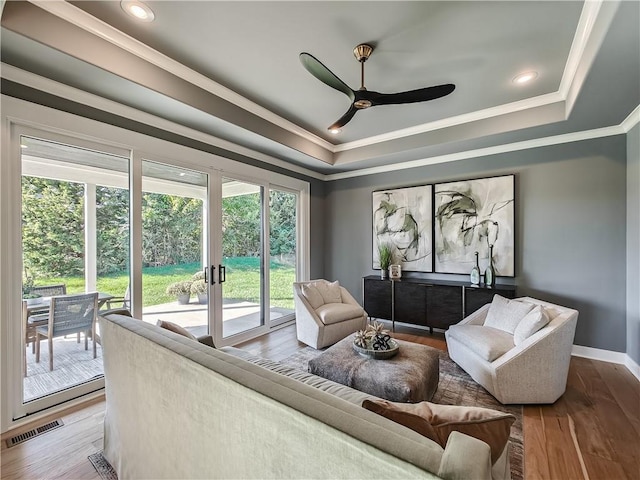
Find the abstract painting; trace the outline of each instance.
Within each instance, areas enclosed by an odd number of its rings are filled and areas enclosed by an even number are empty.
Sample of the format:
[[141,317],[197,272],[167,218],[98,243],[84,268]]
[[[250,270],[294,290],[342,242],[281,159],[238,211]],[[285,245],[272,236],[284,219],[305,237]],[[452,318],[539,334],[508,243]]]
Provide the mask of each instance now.
[[392,245],[394,257],[393,263],[400,264],[403,271],[409,271],[432,272],[432,185],[426,185],[373,192],[373,269],[379,268],[378,255],[378,245],[386,243]]
[[435,272],[469,274],[475,263],[474,252],[479,252],[480,271],[484,272],[489,262],[489,246],[493,244],[493,264],[497,276],[513,277],[515,273],[514,228],[514,175],[503,176],[437,184],[434,188],[435,216]]

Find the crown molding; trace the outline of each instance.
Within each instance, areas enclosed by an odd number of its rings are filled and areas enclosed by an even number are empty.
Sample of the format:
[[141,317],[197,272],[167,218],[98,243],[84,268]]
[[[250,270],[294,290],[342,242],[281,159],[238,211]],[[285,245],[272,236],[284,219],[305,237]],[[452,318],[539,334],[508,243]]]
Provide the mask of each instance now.
[[[572,43],[558,91],[535,97],[408,128],[351,142],[335,145],[249,100],[142,43],[65,1],[29,0],[34,5],[99,37],[104,39],[134,55],[159,67],[284,129],[316,144],[334,154],[340,152],[406,137],[448,127],[559,102],[565,102],[565,119],[567,118],[597,51],[603,40],[620,0],[589,0],[585,1]],[[600,21],[603,10],[607,11],[607,21]]]
[[568,118],[598,52],[603,42],[620,3],[620,0],[587,0],[584,4],[563,75],[559,90],[566,102],[566,117]]
[[2,78],[75,102],[110,113],[128,118],[132,120],[180,135],[251,158],[316,179],[324,180],[324,175],[315,171],[308,169],[214,136],[182,125],[99,96],[17,68],[11,65],[0,63]]
[[400,163],[334,174],[325,175],[324,181],[331,181],[389,172],[442,163],[471,159],[486,156],[536,148],[574,142],[591,139],[618,135],[626,133],[622,126],[618,125],[596,129],[534,139],[459,152]]
[[640,122],[640,105],[638,105],[626,118],[621,124],[621,126],[626,133],[627,133]]
[[619,125],[499,145],[388,165],[332,174],[323,174],[262,153],[159,117],[75,88],[2,63],[0,66],[3,78],[39,90],[79,103],[165,130],[174,132],[180,135],[240,154],[266,163],[322,181],[332,181],[371,175],[419,167],[523,150],[624,134],[628,133],[632,128],[640,122],[640,104]]
[[65,1],[37,0],[27,0],[38,7],[92,34],[101,38],[126,51],[176,76],[213,94],[292,133],[312,142],[332,152],[334,145],[242,96],[228,88],[193,70],[87,13],[81,9]]
[[462,160],[523,150],[624,134],[628,133],[632,128],[640,122],[640,104],[619,125],[499,145],[388,165],[332,174],[323,174],[256,151],[142,111],[25,71],[4,63],[0,66],[3,78],[79,103],[121,116],[215,146],[294,172],[322,181],[333,181],[390,172],[394,171]]
[[548,105],[564,101],[558,92],[554,92],[510,103],[468,113],[400,130],[366,138],[361,140],[335,145],[334,152],[340,152],[406,137],[420,134],[432,131],[496,117],[516,112]]

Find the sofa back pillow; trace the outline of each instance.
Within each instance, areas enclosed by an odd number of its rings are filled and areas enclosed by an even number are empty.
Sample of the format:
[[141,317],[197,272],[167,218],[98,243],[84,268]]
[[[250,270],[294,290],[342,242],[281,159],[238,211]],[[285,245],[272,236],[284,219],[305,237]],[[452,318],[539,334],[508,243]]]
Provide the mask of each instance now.
[[158,319],[156,325],[160,327],[168,330],[183,336],[192,340],[198,341],[197,337],[192,334],[183,327],[174,323],[164,320]]
[[445,448],[450,432],[457,431],[478,439],[488,444],[491,450],[491,463],[495,463],[500,457],[509,439],[511,426],[515,420],[514,415],[486,408],[476,407],[440,405],[424,401],[416,404],[391,402],[384,400],[364,400],[362,406],[367,409],[405,426],[431,439]]
[[313,309],[315,310],[325,304],[323,297],[318,289],[314,285],[310,284],[303,284],[301,288],[302,293],[305,298]]
[[512,335],[520,321],[534,308],[534,304],[522,302],[515,300],[509,300],[497,294],[495,294],[486,316],[484,324],[486,326],[502,330]]
[[320,293],[324,301],[323,304],[334,303],[342,303],[342,300],[339,282],[338,281],[330,282],[323,280],[317,281],[312,283]]
[[536,305],[519,323],[514,332],[514,344],[517,346],[523,342],[532,335],[547,325],[550,321],[549,316],[545,309],[540,305]]

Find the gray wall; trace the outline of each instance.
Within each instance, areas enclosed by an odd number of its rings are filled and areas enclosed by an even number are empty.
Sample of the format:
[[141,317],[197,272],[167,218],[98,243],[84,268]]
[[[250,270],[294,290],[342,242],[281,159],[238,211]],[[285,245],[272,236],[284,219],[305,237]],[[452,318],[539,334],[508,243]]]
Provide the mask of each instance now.
[[[372,227],[371,194],[373,190],[512,173],[516,174],[516,282],[519,295],[534,297],[575,308],[580,311],[574,344],[621,352],[627,350],[626,281],[626,140],[624,135],[611,137],[410,169],[331,182],[326,187],[325,230],[325,278],[338,280],[361,301],[361,276],[378,273],[372,269]],[[506,284],[515,279],[498,279]]]
[[640,236],[640,123],[636,125],[627,135],[627,342],[626,351],[630,358],[640,365]]

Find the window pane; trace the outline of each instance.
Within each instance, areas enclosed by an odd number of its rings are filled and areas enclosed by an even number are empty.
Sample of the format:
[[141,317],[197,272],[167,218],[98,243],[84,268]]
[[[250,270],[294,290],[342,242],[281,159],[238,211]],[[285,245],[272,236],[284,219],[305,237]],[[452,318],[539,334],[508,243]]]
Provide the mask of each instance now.
[[[129,279],[129,223],[128,158],[27,136],[21,136],[22,186],[23,318],[24,326],[24,401],[30,401],[91,380],[103,374],[101,346],[96,342],[94,359],[91,327],[60,334],[55,322],[72,314],[85,305],[75,295],[98,291],[98,308],[107,308],[111,299],[124,295]],[[36,355],[37,342],[41,348],[39,362]],[[93,317],[93,309],[88,308],[86,318]],[[53,316],[54,328],[49,327],[49,315]],[[52,338],[52,352],[48,347],[48,337]],[[90,336],[86,351],[84,338],[77,339]]]
[[143,269],[142,274],[143,320],[155,324],[159,319],[180,325],[198,336],[208,334],[208,291],[203,272],[205,258],[203,252],[206,215],[205,211],[208,182],[207,174],[170,165],[147,161],[142,161],[142,215]]
[[270,194],[270,303],[270,318],[272,322],[280,319],[287,320],[294,311],[292,283],[296,281],[296,256],[297,252],[296,215],[297,195],[293,193],[271,189]]

